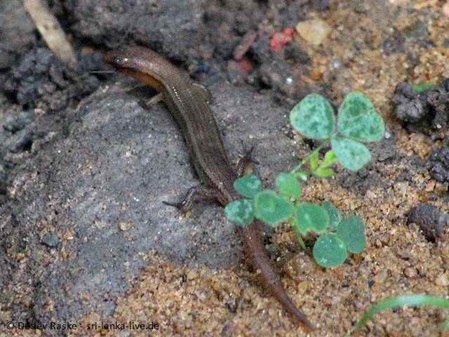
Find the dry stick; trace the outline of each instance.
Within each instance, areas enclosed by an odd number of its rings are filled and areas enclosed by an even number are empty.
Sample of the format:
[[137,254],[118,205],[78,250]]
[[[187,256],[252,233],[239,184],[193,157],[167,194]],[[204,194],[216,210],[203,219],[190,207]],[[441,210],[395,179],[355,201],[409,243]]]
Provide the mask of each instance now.
[[73,49],[59,23],[52,13],[50,12],[48,7],[44,4],[42,0],[24,0],[24,6],[31,17],[42,36],[48,46],[63,63],[72,68],[77,69],[77,60]]

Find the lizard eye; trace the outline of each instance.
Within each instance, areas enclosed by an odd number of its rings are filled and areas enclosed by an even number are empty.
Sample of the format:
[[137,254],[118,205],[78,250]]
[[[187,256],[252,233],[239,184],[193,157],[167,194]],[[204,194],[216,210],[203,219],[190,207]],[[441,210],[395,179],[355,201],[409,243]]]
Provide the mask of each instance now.
[[127,58],[125,58],[115,57],[114,61],[119,65],[124,66],[128,63],[129,59]]
[[126,66],[129,61],[130,60],[126,57],[121,56],[114,52],[109,52],[104,54],[104,58],[105,62],[110,64],[116,67],[122,68]]

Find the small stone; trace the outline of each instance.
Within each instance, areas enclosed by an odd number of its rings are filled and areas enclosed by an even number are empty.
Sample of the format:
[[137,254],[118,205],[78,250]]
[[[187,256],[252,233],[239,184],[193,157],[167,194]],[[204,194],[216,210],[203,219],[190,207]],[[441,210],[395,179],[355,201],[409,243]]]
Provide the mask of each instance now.
[[332,29],[325,21],[318,19],[314,20],[310,20],[299,22],[296,27],[296,30],[303,39],[309,43],[313,45],[318,45],[322,43],[325,38],[329,35]]
[[443,5],[442,10],[443,14],[447,17],[449,17],[449,1],[448,1]]
[[443,233],[449,221],[449,216],[434,206],[427,204],[419,204],[413,208],[409,211],[407,223],[414,223],[418,225],[423,234],[427,240],[431,242],[435,242]]
[[353,10],[357,13],[365,13],[369,11],[371,9],[365,0],[358,0],[360,1],[356,1],[353,5]]
[[374,278],[375,283],[380,284],[384,283],[385,281],[388,277],[388,272],[385,270],[381,270]]
[[449,182],[449,147],[438,149],[434,149],[429,157],[430,175],[436,180],[443,183],[445,182]]
[[403,272],[406,277],[409,278],[416,278],[418,274],[416,269],[412,267],[408,267],[406,268],[405,268]]
[[411,0],[389,0],[390,3],[394,5],[401,5],[405,4]]
[[119,228],[121,231],[125,231],[129,230],[132,226],[132,223],[128,222],[122,222],[120,223],[119,224]]
[[187,275],[188,280],[193,280],[197,278],[198,278],[198,273],[194,270],[189,270],[186,275]]
[[11,321],[11,312],[9,311],[0,311],[0,321],[4,322],[8,322]]
[[310,286],[310,282],[306,281],[305,281],[298,283],[297,289],[299,294],[304,294],[309,290]]
[[425,189],[426,192],[431,192],[435,190],[436,183],[435,181],[431,181],[427,183]]
[[446,272],[437,277],[436,281],[435,279],[435,284],[439,285],[437,286],[442,286],[446,287],[449,286],[449,277],[448,272]]
[[365,197],[368,199],[373,200],[371,199],[376,199],[377,195],[369,189],[368,189],[365,194]]
[[59,238],[54,234],[50,233],[49,234],[45,234],[41,242],[42,243],[46,246],[50,248],[54,248],[58,246],[59,242]]
[[309,74],[310,78],[315,81],[317,81],[321,80],[323,73],[318,69],[312,69]]

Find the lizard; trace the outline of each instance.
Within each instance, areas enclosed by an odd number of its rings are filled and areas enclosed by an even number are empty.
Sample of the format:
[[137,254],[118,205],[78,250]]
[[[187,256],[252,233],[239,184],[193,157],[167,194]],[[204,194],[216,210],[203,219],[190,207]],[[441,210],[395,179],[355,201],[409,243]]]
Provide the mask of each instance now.
[[[104,53],[103,58],[106,63],[111,65],[120,72],[125,74],[153,88],[160,94],[163,101],[182,131],[193,166],[202,184],[202,192],[214,197],[223,207],[240,197],[233,187],[233,183],[238,177],[238,171],[233,169],[227,156],[217,124],[209,104],[209,94],[205,88],[193,82],[187,74],[150,49],[144,47],[132,46],[121,49]],[[306,331],[312,330],[313,326],[306,316],[292,301],[283,287],[279,277],[273,269],[263,244],[261,230],[263,224],[258,220],[254,220],[250,225],[238,228],[243,240],[246,253],[253,267],[260,275],[262,283],[279,302],[297,324],[301,325]],[[192,197],[197,189],[188,192],[188,197],[177,206],[184,208],[190,207]]]

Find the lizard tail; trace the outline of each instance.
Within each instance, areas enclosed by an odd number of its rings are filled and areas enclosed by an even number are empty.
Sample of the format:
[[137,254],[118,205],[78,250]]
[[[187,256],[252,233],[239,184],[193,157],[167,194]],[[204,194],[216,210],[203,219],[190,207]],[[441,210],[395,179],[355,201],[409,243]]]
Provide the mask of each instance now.
[[284,308],[292,317],[295,322],[303,326],[308,331],[314,329],[314,327],[304,314],[292,301],[283,287],[278,276],[272,268],[270,260],[265,251],[265,247],[263,246],[260,228],[262,224],[257,220],[248,226],[242,227],[240,228],[246,248],[247,254],[254,268],[260,275],[261,280],[263,284],[281,304]]

